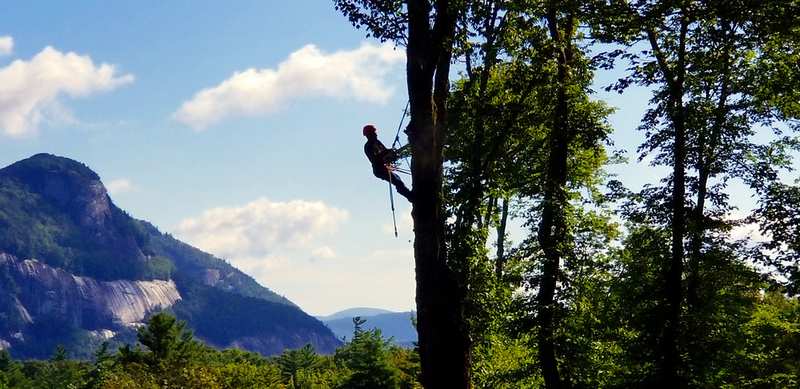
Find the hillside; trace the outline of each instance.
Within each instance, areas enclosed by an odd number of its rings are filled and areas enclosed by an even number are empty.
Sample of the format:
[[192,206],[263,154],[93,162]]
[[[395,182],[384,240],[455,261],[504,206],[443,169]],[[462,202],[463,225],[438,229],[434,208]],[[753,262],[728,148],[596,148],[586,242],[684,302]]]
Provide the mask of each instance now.
[[39,154],[0,169],[0,319],[0,345],[20,357],[48,357],[56,344],[64,344],[73,355],[86,356],[91,347],[105,340],[118,344],[132,340],[135,328],[153,312],[168,309],[187,322],[198,338],[216,347],[237,347],[266,354],[273,354],[310,343],[320,352],[331,352],[339,343],[330,331],[319,321],[303,312],[289,300],[258,284],[255,280],[224,261],[161,232],[148,222],[134,219],[114,205],[98,175],[80,162],[47,154]]

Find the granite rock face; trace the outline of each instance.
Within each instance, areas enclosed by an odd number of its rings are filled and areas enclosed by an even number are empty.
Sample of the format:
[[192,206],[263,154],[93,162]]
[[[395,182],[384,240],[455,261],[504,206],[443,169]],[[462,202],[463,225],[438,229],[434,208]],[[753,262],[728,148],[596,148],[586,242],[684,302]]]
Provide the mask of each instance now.
[[140,324],[145,318],[147,314],[169,308],[182,298],[173,280],[130,280],[100,281],[87,277],[76,276],[65,271],[48,266],[34,259],[20,260],[13,256],[0,253],[0,266],[4,266],[20,291],[15,297],[17,301],[18,313],[23,322],[32,323],[39,317],[59,317],[64,319],[67,324],[89,330],[113,329],[117,327]]

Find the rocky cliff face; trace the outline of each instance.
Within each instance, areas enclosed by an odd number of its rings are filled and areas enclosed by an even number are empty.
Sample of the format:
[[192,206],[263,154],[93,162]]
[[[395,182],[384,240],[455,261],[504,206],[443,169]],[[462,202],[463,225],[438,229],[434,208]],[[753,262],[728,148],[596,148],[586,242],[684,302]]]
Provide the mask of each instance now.
[[132,280],[100,281],[87,277],[76,276],[61,269],[53,268],[34,259],[20,260],[11,255],[0,253],[0,266],[5,267],[19,291],[16,296],[18,310],[24,322],[31,323],[41,317],[57,316],[65,319],[66,324],[90,330],[115,329],[121,326],[132,326],[142,322],[147,314],[170,307],[182,298],[173,280],[130,281]]
[[160,232],[149,223],[132,218],[114,205],[98,176],[86,166],[70,159],[44,154],[39,154],[0,170],[0,348],[8,348],[18,357],[48,357],[56,344],[63,344],[77,356],[89,356],[97,342],[108,339],[119,344],[133,341],[135,327],[154,312],[169,308],[193,329],[197,337],[218,347],[238,347],[267,354],[273,354],[310,343],[322,352],[331,352],[339,343],[330,330],[289,301],[255,282],[252,278],[225,262]]

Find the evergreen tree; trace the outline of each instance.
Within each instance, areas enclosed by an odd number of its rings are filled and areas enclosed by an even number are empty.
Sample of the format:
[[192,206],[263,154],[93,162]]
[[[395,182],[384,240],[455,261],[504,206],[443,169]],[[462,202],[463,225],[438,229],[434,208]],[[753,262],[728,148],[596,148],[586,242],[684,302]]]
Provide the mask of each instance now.
[[303,387],[299,377],[301,372],[307,372],[317,368],[320,363],[318,356],[314,351],[311,345],[307,345],[302,348],[295,350],[287,350],[275,360],[280,369],[281,373],[284,378],[284,382],[294,388],[299,388]]
[[334,357],[335,361],[348,369],[351,373],[343,383],[341,387],[351,389],[392,389],[399,388],[399,370],[390,364],[389,355],[389,342],[383,339],[379,329],[364,330],[363,326],[366,321],[356,316],[353,320],[354,326],[354,332],[352,340],[337,351]]

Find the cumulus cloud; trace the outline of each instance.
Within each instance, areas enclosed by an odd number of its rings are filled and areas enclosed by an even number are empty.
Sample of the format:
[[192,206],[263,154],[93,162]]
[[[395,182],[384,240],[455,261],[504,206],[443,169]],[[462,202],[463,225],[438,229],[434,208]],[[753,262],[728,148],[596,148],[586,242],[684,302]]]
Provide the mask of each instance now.
[[399,311],[407,310],[414,306],[414,260],[411,245],[394,239],[378,242],[362,241],[363,231],[359,232],[355,246],[344,230],[349,227],[362,228],[363,226],[346,225],[348,212],[322,202],[299,200],[281,202],[261,198],[242,205],[210,209],[181,222],[174,231],[177,237],[204,250],[226,259],[233,265],[253,277],[262,284],[292,300],[308,312],[321,314],[354,306],[378,306]]
[[119,179],[115,179],[110,181],[105,185],[108,193],[114,195],[129,192],[133,190],[134,186],[130,180],[125,178],[121,178]]
[[174,119],[197,130],[201,130],[227,117],[234,116],[248,116],[271,113],[292,100],[303,97],[330,97],[370,103],[385,103],[393,93],[393,89],[386,85],[385,78],[394,66],[403,62],[405,55],[390,44],[377,45],[366,43],[354,50],[325,53],[313,44],[309,44],[294,52],[274,69],[249,69],[235,73],[229,78],[216,86],[201,90],[183,104],[173,115]]
[[277,250],[285,248],[296,248],[308,244],[317,237],[335,231],[349,216],[347,211],[329,206],[322,202],[299,200],[284,202],[275,202],[265,198],[261,198],[241,206],[215,208],[203,212],[200,216],[183,220],[177,228],[178,235],[204,250],[228,258],[245,260],[268,257]]
[[0,36],[0,56],[8,55],[12,53],[14,44],[13,38],[10,36]]
[[[71,52],[64,53],[54,48],[48,46],[29,60],[15,60],[5,67],[0,68],[0,130],[8,136],[19,137],[35,133],[43,120],[57,121],[61,118],[68,117],[59,101],[59,97],[86,97],[98,92],[108,91],[132,82],[135,76],[128,74],[120,74],[114,65],[104,63],[96,64],[89,56],[81,55]],[[13,48],[13,39],[9,45],[9,50]]]

